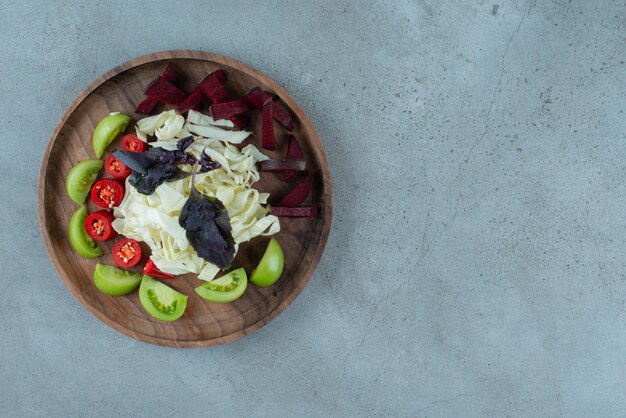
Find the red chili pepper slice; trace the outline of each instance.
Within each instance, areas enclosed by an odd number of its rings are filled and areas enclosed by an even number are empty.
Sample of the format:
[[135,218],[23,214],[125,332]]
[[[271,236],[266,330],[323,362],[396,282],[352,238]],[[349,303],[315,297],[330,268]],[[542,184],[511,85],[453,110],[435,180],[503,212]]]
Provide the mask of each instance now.
[[133,152],[143,152],[147,150],[148,144],[144,142],[140,139],[134,134],[126,134],[121,138],[122,144],[122,149]]
[[113,229],[112,224],[113,220],[115,219],[112,213],[106,210],[99,210],[89,215],[85,220],[84,224],[85,230],[90,237],[97,241],[105,241],[114,238],[118,233]]
[[132,170],[118,160],[113,156],[109,156],[105,162],[104,167],[106,172],[116,179],[124,180],[127,177],[132,173]]
[[115,244],[112,251],[114,260],[117,265],[122,268],[129,268],[138,264],[142,258],[142,251],[140,245],[136,240],[128,238],[123,238],[118,241]]
[[110,209],[119,205],[123,199],[125,191],[124,185],[119,180],[111,179],[102,179],[95,183],[91,191],[91,198],[94,204],[105,209]]
[[165,279],[170,279],[175,277],[175,276],[171,274],[165,273],[159,270],[151,259],[148,259],[143,269],[143,273],[144,275],[148,275],[153,277],[157,277]]

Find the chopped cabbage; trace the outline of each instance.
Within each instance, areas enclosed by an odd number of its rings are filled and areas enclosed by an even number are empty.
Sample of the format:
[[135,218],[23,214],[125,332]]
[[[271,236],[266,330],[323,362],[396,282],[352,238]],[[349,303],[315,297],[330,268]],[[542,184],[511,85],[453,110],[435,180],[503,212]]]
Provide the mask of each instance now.
[[[126,194],[121,204],[115,209],[113,227],[118,233],[146,243],[152,251],[151,259],[161,271],[172,274],[196,273],[203,280],[212,280],[219,271],[218,267],[199,257],[187,239],[185,230],[178,224],[178,217],[191,191],[191,176],[178,181],[162,183],[150,197],[139,193],[126,181]],[[186,150],[199,158],[203,150],[222,166],[218,169],[196,175],[195,184],[197,189],[208,196],[217,197],[225,206],[230,218],[232,233],[237,249],[238,245],[260,235],[272,235],[280,231],[279,218],[269,214],[269,210],[265,207],[269,194],[259,192],[250,186],[260,178],[256,163],[268,158],[253,145],[248,145],[240,150],[230,143],[221,141],[214,137],[194,136],[195,141]],[[143,119],[137,123],[138,131],[148,135],[156,134],[159,140],[150,144],[168,149],[176,149],[177,137],[181,129],[180,117],[185,125],[189,125],[189,119],[208,124],[208,116],[195,112],[190,114],[187,122],[172,110],[161,114]],[[236,131],[222,131],[231,134],[250,134]]]

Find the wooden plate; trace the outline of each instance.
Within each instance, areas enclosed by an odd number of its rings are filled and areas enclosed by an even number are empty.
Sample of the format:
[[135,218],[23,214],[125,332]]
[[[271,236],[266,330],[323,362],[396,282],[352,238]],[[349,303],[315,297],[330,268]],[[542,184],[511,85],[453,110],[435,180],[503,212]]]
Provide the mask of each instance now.
[[[332,192],[331,177],[321,141],[307,116],[294,100],[275,81],[246,65],[227,57],[200,51],[177,50],[160,52],[139,57],[118,66],[93,82],[74,100],[55,128],[45,153],[40,173],[38,210],[43,236],[50,258],[63,281],[77,299],[99,319],[121,333],[148,343],[174,347],[202,347],[230,342],[259,329],[285,310],[307,284],[322,255],[330,229],[332,214]],[[166,283],[189,296],[187,311],[177,322],[165,323],[155,320],[142,309],[136,292],[128,296],[113,297],[102,294],[95,288],[92,278],[96,262],[114,264],[111,255],[112,241],[101,245],[105,255],[97,259],[84,259],[77,255],[68,240],[67,229],[71,215],[78,207],[65,194],[65,178],[71,167],[81,160],[94,157],[91,138],[94,127],[101,118],[113,111],[125,112],[137,120],[142,116],[134,113],[135,106],[142,100],[144,87],[162,72],[167,63],[173,63],[179,75],[179,86],[188,92],[209,72],[223,67],[228,77],[227,87],[236,96],[257,85],[278,95],[278,103],[296,118],[296,127],[293,133],[299,140],[314,176],[314,182],[310,204],[319,207],[320,217],[311,219],[295,219],[281,218],[281,232],[276,236],[285,251],[285,270],[282,277],[273,287],[261,288],[250,285],[243,297],[233,303],[217,304],[206,302],[195,295],[194,288],[203,283],[194,275],[181,276]],[[260,259],[269,238],[259,237],[241,246],[232,268],[243,266],[250,273]],[[285,182],[275,174],[263,173],[261,181],[255,184],[255,188],[273,193],[270,202],[280,199],[294,182]],[[278,159],[286,153],[288,132],[275,123],[277,149],[266,154]],[[260,148],[260,114],[252,114],[249,129],[259,134],[250,141]],[[114,143],[108,150],[119,148],[119,143]]]

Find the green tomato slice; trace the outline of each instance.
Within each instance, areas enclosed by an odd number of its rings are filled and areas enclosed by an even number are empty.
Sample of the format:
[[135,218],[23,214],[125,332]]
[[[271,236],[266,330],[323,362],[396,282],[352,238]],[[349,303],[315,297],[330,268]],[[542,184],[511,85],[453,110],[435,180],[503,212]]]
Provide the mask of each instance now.
[[113,296],[127,295],[137,288],[140,284],[142,280],[142,276],[140,273],[136,273],[124,270],[111,266],[98,263],[96,266],[94,273],[94,284],[102,293]]
[[247,287],[247,274],[243,268],[239,268],[213,281],[206,282],[202,285],[196,288],[195,291],[199,296],[205,300],[212,302],[221,303],[231,302],[242,296]]
[[93,160],[84,160],[76,164],[69,172],[66,178],[66,190],[69,197],[77,204],[82,205],[90,191],[91,187],[96,179],[103,166],[103,160]]
[[183,315],[187,305],[187,296],[178,292],[166,285],[156,280],[149,276],[143,276],[140,286],[139,293],[140,302],[143,308],[152,316],[160,321],[169,322],[175,321]]
[[284,253],[278,241],[272,238],[269,243],[264,254],[257,267],[253,270],[250,281],[257,286],[262,287],[267,287],[273,285],[280,277],[284,269]]
[[88,236],[84,228],[84,222],[88,215],[87,207],[83,205],[75,211],[70,220],[68,231],[70,243],[79,255],[86,258],[95,258],[101,256],[103,253],[92,238]]
[[108,146],[120,133],[124,132],[130,121],[131,121],[131,117],[125,114],[119,113],[113,113],[101,119],[94,129],[93,136],[93,146],[96,157],[101,158],[105,150]]

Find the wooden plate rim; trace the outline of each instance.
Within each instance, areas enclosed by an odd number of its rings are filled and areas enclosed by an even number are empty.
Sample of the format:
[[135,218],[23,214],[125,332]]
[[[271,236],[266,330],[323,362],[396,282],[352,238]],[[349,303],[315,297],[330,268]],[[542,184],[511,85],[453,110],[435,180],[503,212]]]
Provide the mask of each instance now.
[[[286,309],[307,285],[321,258],[327,242],[332,222],[332,184],[329,167],[320,137],[306,114],[289,94],[273,79],[253,68],[232,58],[218,54],[195,50],[168,50],[139,56],[117,66],[96,79],[80,92],[67,109],[57,124],[48,142],[41,165],[38,182],[38,217],[47,252],[57,272],[68,289],[85,308],[100,320],[118,332],[143,342],[162,346],[184,348],[198,348],[229,343],[253,332],[265,325]],[[180,340],[159,338],[135,332],[111,320],[88,303],[65,272],[55,252],[48,233],[45,215],[45,177],[52,148],[61,130],[69,117],[90,93],[110,79],[132,68],[153,62],[161,61],[170,59],[194,59],[208,61],[237,68],[267,85],[296,113],[305,126],[314,147],[321,151],[319,157],[323,175],[325,200],[323,228],[317,248],[310,265],[301,281],[279,305],[258,321],[240,330],[222,337],[202,340]]]

